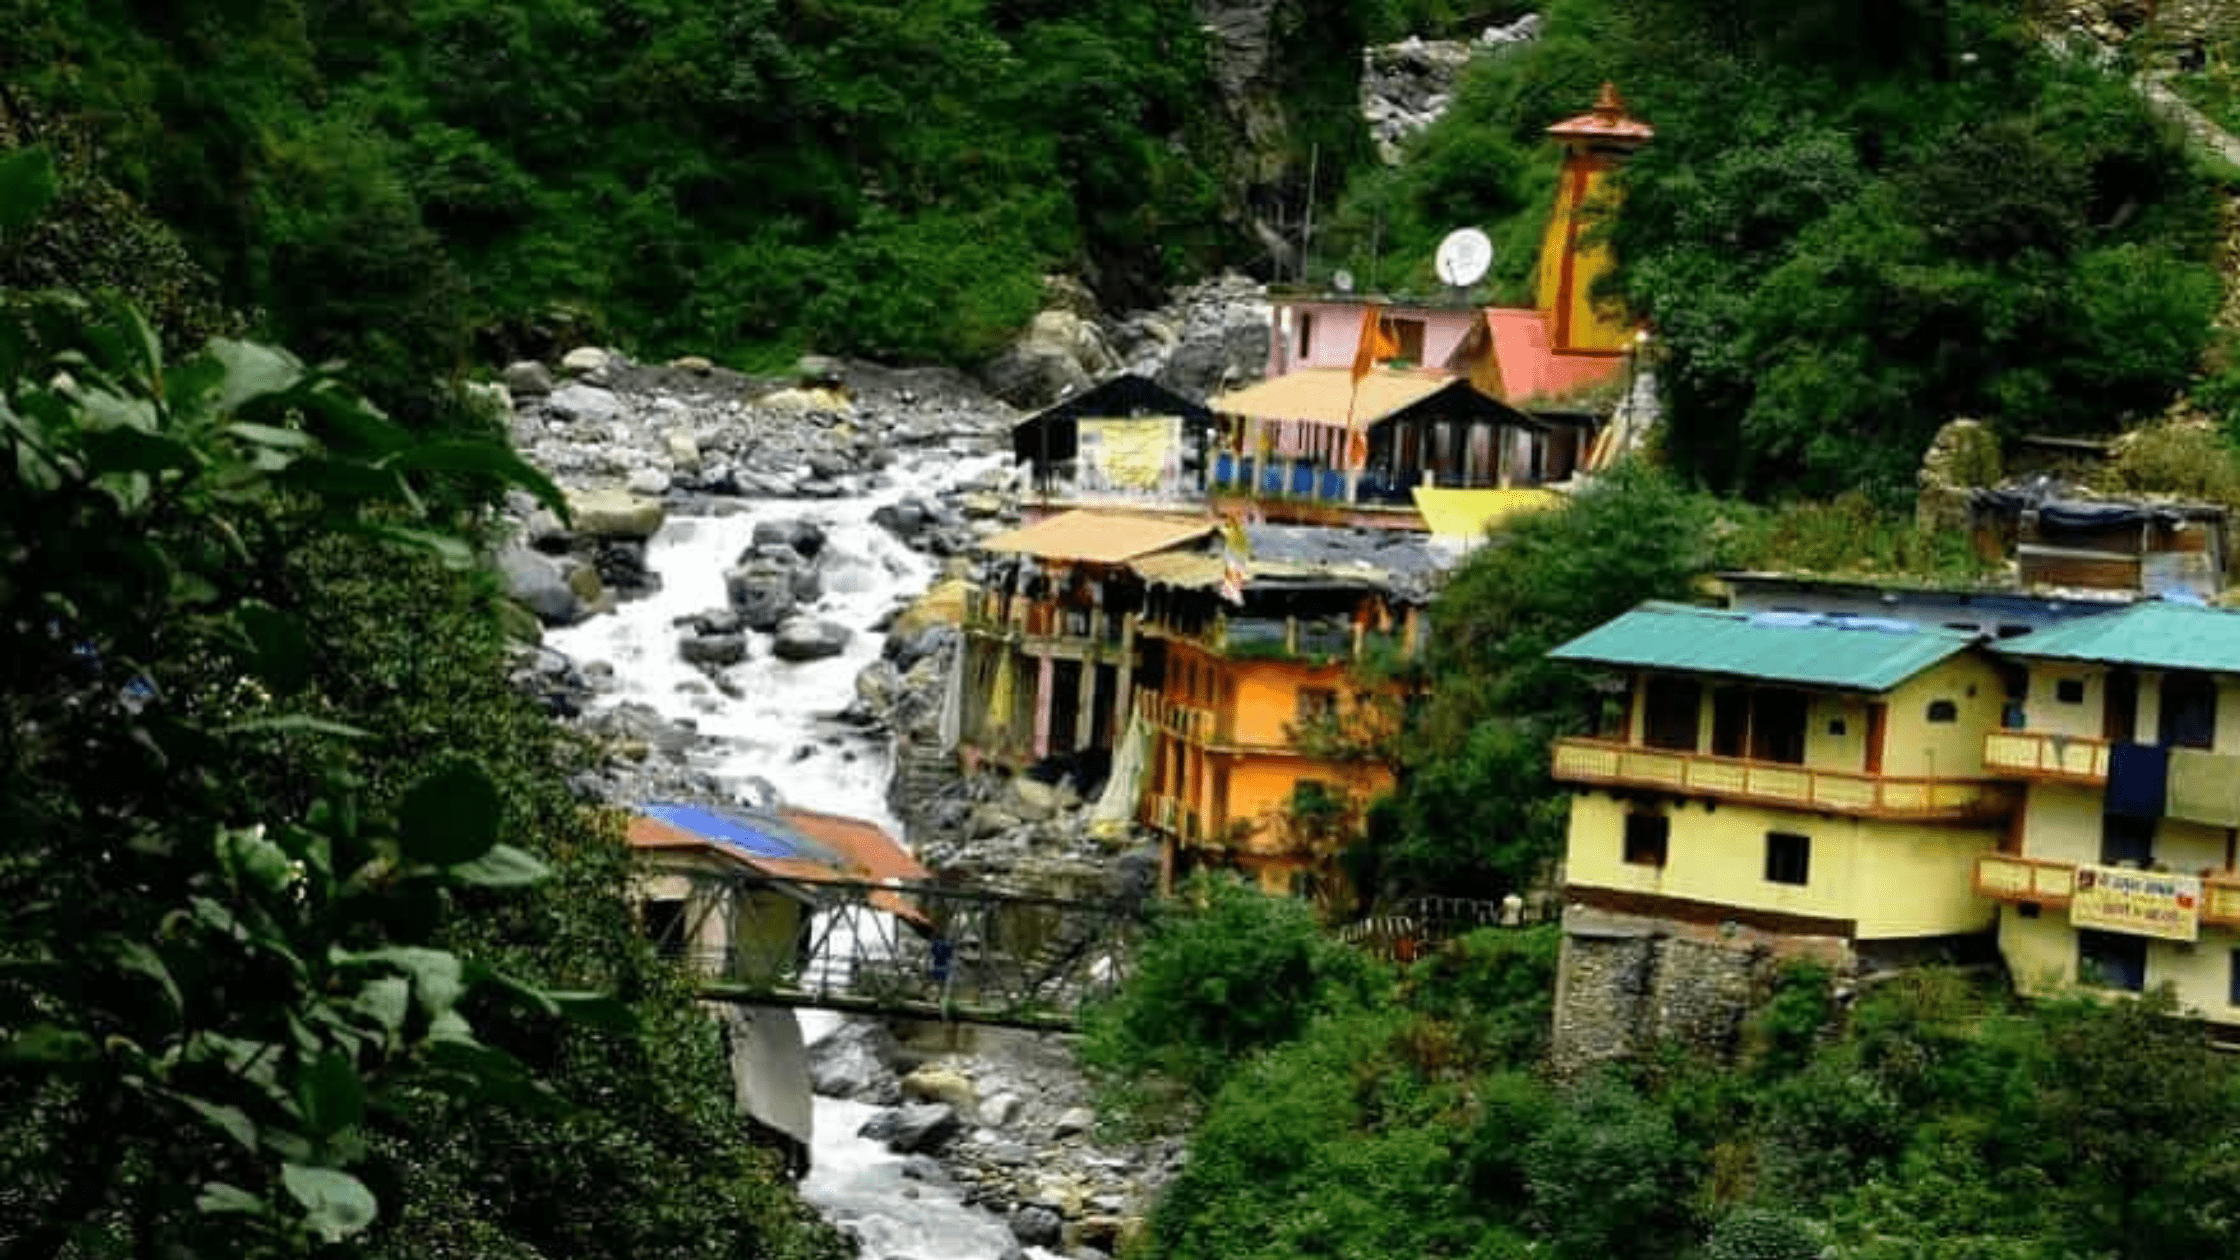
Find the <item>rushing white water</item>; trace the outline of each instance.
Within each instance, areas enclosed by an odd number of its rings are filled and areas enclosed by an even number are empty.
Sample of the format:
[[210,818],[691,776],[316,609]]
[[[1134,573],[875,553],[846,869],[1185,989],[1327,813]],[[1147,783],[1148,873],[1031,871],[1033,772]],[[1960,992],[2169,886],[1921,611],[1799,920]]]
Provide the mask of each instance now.
[[[854,679],[881,654],[882,637],[869,629],[882,615],[926,590],[937,562],[909,549],[870,518],[879,506],[977,476],[1000,462],[993,458],[936,454],[891,468],[888,485],[873,494],[826,500],[744,500],[744,510],[728,515],[670,518],[649,542],[645,563],[661,582],[658,592],[549,635],[546,642],[581,665],[603,660],[615,668],[615,685],[598,704],[637,700],[672,720],[687,719],[709,740],[703,766],[734,792],[757,776],[776,786],[786,804],[877,821],[900,834],[885,801],[892,760],[883,740],[866,739],[829,721],[854,698]],[[841,655],[813,662],[786,662],[771,655],[772,635],[752,634],[749,660],[722,671],[738,698],[719,693],[700,670],[680,658],[677,619],[727,606],[724,574],[750,546],[758,521],[808,519],[824,529],[827,541],[816,561],[824,595],[797,612],[846,626],[853,632]]]
[[[889,470],[890,482],[873,494],[828,500],[750,500],[734,515],[675,517],[666,522],[647,547],[647,567],[661,579],[657,593],[547,636],[549,645],[581,664],[604,660],[615,668],[614,686],[595,703],[642,702],[671,720],[690,719],[707,740],[702,765],[733,792],[757,776],[775,786],[786,804],[878,821],[900,836],[885,799],[892,760],[884,743],[829,720],[852,700],[856,675],[879,657],[883,637],[869,628],[886,613],[925,591],[936,570],[936,561],[908,549],[870,518],[878,506],[979,476],[1002,460],[936,454]],[[903,1177],[904,1159],[855,1134],[876,1106],[819,1097],[814,1100],[811,1170],[803,1195],[830,1219],[856,1232],[871,1260],[993,1260],[1019,1252],[1006,1225],[985,1212],[965,1206],[951,1190]],[[724,573],[749,546],[758,520],[809,519],[824,529],[827,539],[817,562],[825,593],[800,613],[843,624],[853,631],[843,654],[819,662],[789,663],[771,655],[772,635],[754,634],[749,659],[723,672],[738,698],[723,695],[678,654],[678,619],[727,606]],[[812,1041],[839,1021],[831,1012],[803,1011],[804,1038]]]

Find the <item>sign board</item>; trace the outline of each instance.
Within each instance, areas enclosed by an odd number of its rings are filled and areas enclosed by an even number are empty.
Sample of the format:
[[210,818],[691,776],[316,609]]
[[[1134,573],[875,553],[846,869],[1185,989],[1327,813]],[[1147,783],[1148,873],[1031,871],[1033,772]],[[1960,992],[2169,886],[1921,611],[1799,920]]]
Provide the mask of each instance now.
[[1077,429],[1080,475],[1084,488],[1147,493],[1171,490],[1179,474],[1183,425],[1179,417],[1157,416],[1134,418],[1080,418]]
[[2181,941],[2196,940],[2202,883],[2197,877],[2094,866],[2078,866],[2069,916],[2073,926]]

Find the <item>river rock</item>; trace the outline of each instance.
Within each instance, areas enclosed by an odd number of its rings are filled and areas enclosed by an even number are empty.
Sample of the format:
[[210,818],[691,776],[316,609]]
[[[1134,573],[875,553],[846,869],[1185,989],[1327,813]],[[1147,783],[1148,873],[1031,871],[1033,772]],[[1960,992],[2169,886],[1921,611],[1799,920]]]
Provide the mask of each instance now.
[[1060,809],[1059,793],[1054,786],[1039,782],[1025,775],[1019,775],[1011,781],[1014,812],[1024,821],[1033,822],[1046,821]]
[[721,667],[741,663],[748,658],[748,641],[743,634],[729,633],[686,637],[679,641],[680,656],[689,663]]
[[555,390],[545,399],[544,406],[552,414],[570,422],[602,424],[618,420],[624,415],[624,407],[617,395],[606,389],[578,382],[572,382]]
[[674,467],[683,472],[698,472],[702,464],[702,454],[696,441],[691,434],[678,430],[672,430],[663,436],[664,449]]
[[1006,1127],[1018,1118],[1024,1104],[1019,1095],[1009,1090],[993,1094],[981,1102],[977,1110],[982,1123],[998,1128]]
[[1024,1246],[1053,1247],[1061,1243],[1064,1227],[1064,1221],[1057,1212],[1040,1205],[1022,1207],[1013,1213],[1008,1223],[1014,1237]]
[[815,522],[799,518],[786,518],[756,522],[752,538],[755,548],[776,546],[789,548],[804,559],[815,559],[822,550],[826,541],[825,531]]
[[693,373],[697,375],[709,375],[714,369],[714,363],[704,356],[686,355],[671,360],[668,366],[674,369]]
[[594,609],[604,599],[605,593],[600,573],[594,565],[574,556],[569,556],[560,562],[565,582],[581,604],[587,609]]
[[522,360],[507,365],[502,372],[502,381],[511,394],[520,399],[545,397],[554,391],[554,379],[543,363],[532,360]]
[[797,601],[794,591],[794,569],[757,556],[725,574],[726,591],[732,605],[745,625],[759,632],[773,632],[793,613]]
[[651,497],[659,497],[668,491],[672,483],[671,478],[668,474],[654,468],[640,468],[631,471],[625,478],[624,488],[634,494]]
[[797,360],[796,371],[797,378],[804,386],[835,388],[843,384],[846,368],[842,361],[834,357],[812,353],[803,355]]
[[847,627],[838,623],[809,617],[796,616],[787,619],[778,626],[772,650],[775,656],[785,661],[805,662],[838,656],[844,651],[852,633]]
[[570,350],[561,358],[560,365],[562,371],[570,375],[579,376],[600,372],[608,367],[613,357],[609,351],[596,347],[582,346]]
[[660,501],[633,494],[620,488],[607,487],[568,491],[568,500],[579,533],[600,537],[638,539],[650,538],[658,529],[666,516]]
[[974,1114],[977,1104],[976,1092],[970,1079],[951,1069],[929,1065],[918,1068],[902,1079],[901,1086],[905,1098],[944,1103],[951,1107],[962,1117]]
[[883,1025],[862,1020],[844,1023],[806,1048],[812,1087],[818,1094],[857,1101],[896,1102],[901,1096],[894,1068],[900,1049],[892,1033]]
[[1053,1135],[1058,1138],[1085,1134],[1091,1131],[1095,1124],[1095,1116],[1092,1110],[1086,1107],[1074,1107],[1067,1110],[1060,1115],[1053,1127]]
[[543,554],[516,544],[501,549],[496,557],[496,564],[507,595],[526,607],[543,622],[550,625],[568,625],[579,618],[581,611],[578,596],[571,589],[558,563]]
[[952,1107],[939,1103],[909,1104],[877,1113],[858,1130],[858,1135],[881,1142],[896,1154],[930,1154],[936,1152],[963,1131],[963,1121]]
[[921,536],[932,522],[932,513],[922,499],[911,497],[875,508],[871,518],[872,522],[907,543]]

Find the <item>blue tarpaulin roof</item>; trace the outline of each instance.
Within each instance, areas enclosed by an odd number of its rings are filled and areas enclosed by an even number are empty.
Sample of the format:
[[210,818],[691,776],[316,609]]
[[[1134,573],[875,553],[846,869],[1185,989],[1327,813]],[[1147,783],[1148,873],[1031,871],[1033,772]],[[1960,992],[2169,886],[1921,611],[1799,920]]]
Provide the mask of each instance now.
[[806,838],[776,819],[740,812],[715,810],[702,806],[662,803],[641,806],[638,812],[686,832],[753,857],[802,860],[841,866],[840,856]]

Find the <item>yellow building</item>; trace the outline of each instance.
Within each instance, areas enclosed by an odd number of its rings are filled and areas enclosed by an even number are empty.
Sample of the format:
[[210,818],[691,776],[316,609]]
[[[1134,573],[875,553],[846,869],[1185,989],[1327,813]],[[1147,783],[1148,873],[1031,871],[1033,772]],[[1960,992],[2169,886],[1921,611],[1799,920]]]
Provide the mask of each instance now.
[[2121,994],[2171,986],[2183,1009],[2215,1022],[2240,1024],[2240,881],[2235,849],[2240,833],[2240,614],[2180,604],[2149,602],[2042,630],[2000,645],[2028,673],[2018,729],[1993,730],[1984,735],[1986,766],[2027,789],[2013,843],[1976,863],[1975,888],[2000,904],[1998,941],[2019,991],[2045,995],[2074,987]]
[[1616,206],[1612,175],[1625,160],[1654,137],[1654,128],[1629,115],[1613,84],[1605,83],[1592,111],[1549,127],[1547,133],[1564,147],[1565,155],[1554,206],[1542,245],[1536,282],[1536,307],[1552,321],[1552,348],[1558,352],[1621,352],[1630,346],[1635,328],[1618,313],[1593,301],[1594,286],[1615,269],[1615,256],[1600,236],[1598,219]]
[[1567,921],[1593,914],[1818,939],[1833,955],[1984,933],[1993,925],[1994,908],[1968,886],[1976,858],[1998,847],[2016,792],[1985,773],[1982,735],[1999,721],[2004,694],[2000,667],[1971,634],[1870,619],[1735,613],[1652,602],[1554,651],[1553,658],[1627,671],[1632,677],[1622,715],[1604,737],[1560,740],[1554,755],[1554,776],[1574,789],[1566,854]]

